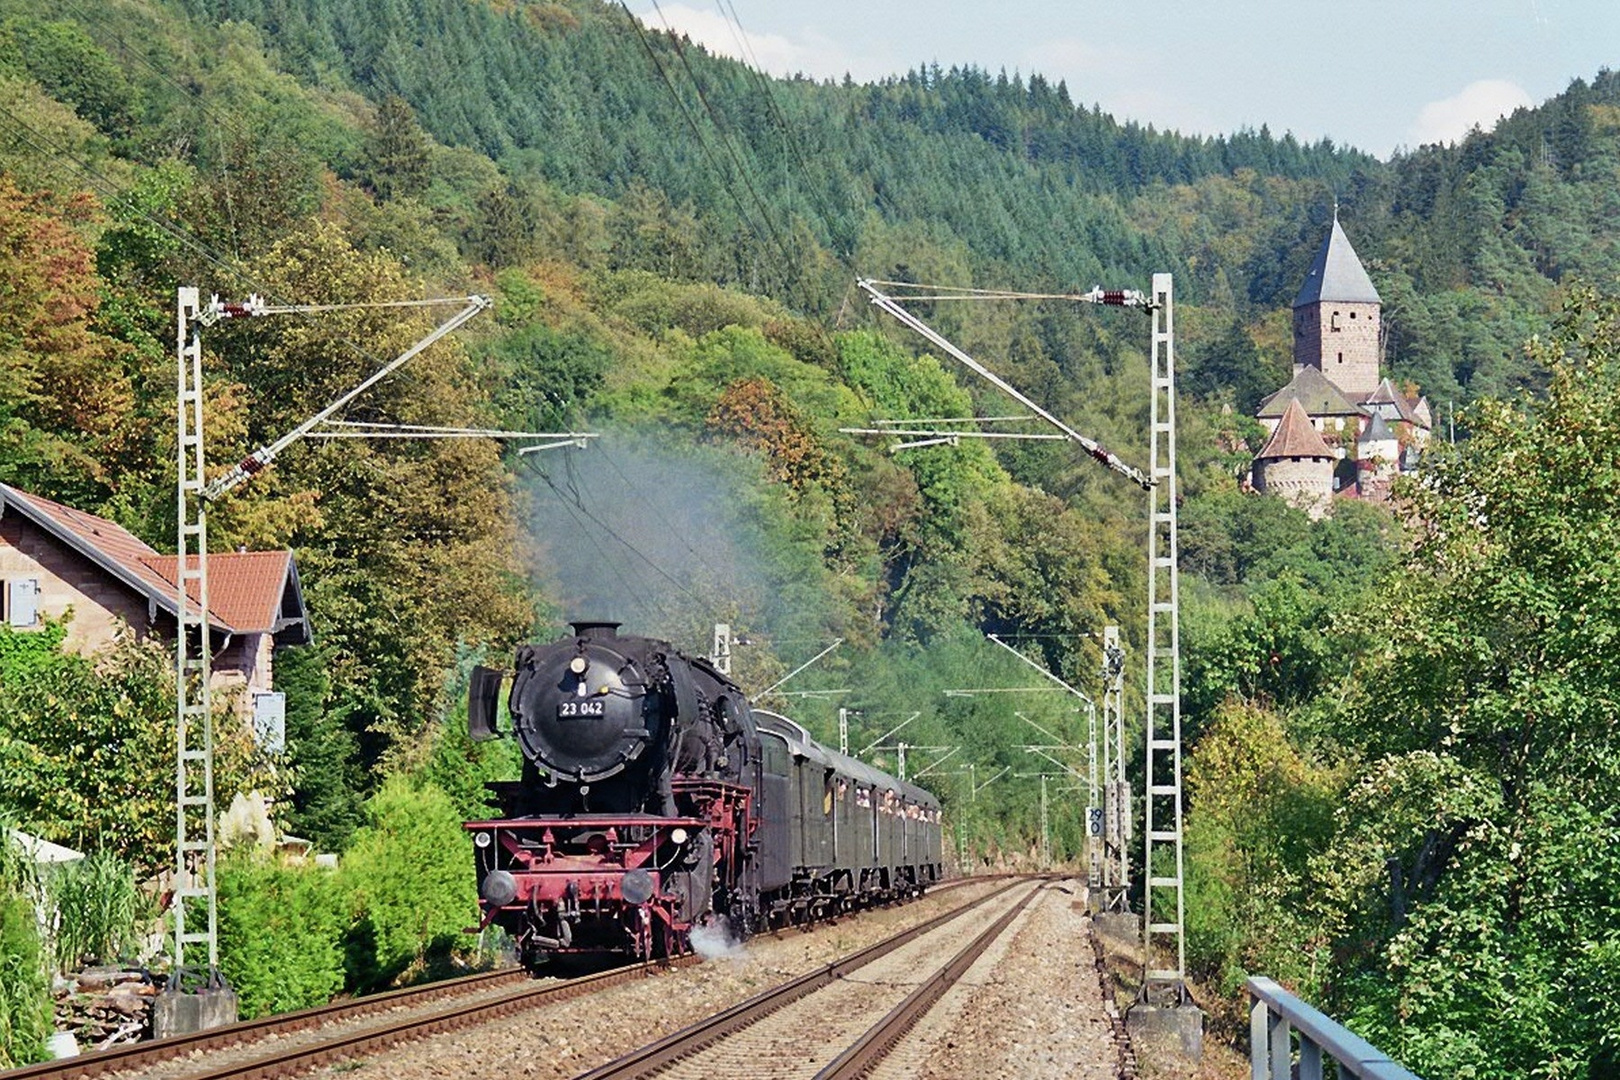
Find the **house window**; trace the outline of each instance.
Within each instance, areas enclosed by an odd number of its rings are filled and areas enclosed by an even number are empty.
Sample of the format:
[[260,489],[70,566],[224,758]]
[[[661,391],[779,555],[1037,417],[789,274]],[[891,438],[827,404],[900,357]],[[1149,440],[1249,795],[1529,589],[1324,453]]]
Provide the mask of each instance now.
[[5,581],[6,622],[13,628],[31,628],[39,623],[38,599],[39,591],[38,579],[28,578],[15,578]]
[[1333,311],[1330,320],[1330,330],[1333,332],[1340,332],[1341,328],[1339,324],[1340,313],[1337,311]]

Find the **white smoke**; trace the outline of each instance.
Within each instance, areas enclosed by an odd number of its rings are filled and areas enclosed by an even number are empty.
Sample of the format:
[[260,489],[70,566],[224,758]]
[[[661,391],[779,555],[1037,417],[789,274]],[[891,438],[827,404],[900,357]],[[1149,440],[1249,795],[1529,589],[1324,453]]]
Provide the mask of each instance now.
[[745,957],[745,948],[743,942],[734,937],[726,920],[718,920],[710,924],[694,926],[690,931],[689,938],[693,951],[705,960],[726,959],[737,961]]

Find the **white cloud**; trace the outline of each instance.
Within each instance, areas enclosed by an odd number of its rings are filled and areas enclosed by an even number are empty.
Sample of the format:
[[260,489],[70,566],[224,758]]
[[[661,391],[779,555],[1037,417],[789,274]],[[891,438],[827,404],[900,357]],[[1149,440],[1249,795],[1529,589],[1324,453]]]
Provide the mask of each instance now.
[[1412,146],[1460,141],[1476,124],[1484,131],[1492,130],[1499,119],[1520,107],[1531,107],[1534,103],[1526,91],[1515,83],[1505,80],[1481,80],[1470,84],[1455,96],[1424,105],[1407,135]]
[[718,12],[679,4],[660,4],[662,20],[658,11],[639,12],[638,16],[645,25],[656,30],[672,30],[703,46],[711,53],[754,64],[769,75],[790,76],[801,73],[817,79],[841,79],[846,72],[863,82],[896,73],[892,64],[878,58],[851,52],[848,46],[809,29],[802,30],[798,39],[778,34],[746,32],[746,50],[743,36],[736,26]]

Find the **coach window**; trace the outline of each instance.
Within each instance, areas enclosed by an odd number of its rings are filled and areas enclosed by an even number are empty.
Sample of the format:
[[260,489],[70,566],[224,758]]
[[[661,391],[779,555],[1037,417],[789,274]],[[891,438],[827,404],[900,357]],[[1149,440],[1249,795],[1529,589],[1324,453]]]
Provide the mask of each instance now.
[[765,737],[760,740],[762,748],[765,770],[773,776],[787,776],[789,772],[789,755],[785,744],[775,738]]

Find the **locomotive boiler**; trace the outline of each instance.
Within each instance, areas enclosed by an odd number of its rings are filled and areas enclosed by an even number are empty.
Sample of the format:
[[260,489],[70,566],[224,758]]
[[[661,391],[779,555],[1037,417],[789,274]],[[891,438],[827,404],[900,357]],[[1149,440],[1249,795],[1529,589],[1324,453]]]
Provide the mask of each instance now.
[[[768,922],[803,920],[868,903],[918,893],[941,873],[939,804],[931,794],[819,745],[791,719],[753,709],[741,689],[707,660],[686,656],[663,640],[619,635],[616,622],[577,622],[571,634],[551,644],[527,644],[517,651],[512,672],[476,668],[469,695],[469,728],[474,739],[513,736],[523,751],[521,779],[488,785],[499,817],[465,823],[474,841],[481,923],[508,931],[531,969],[558,955],[601,953],[644,959],[685,953],[694,927],[716,925],[738,940]],[[510,674],[505,726],[498,723],[500,688]]]

